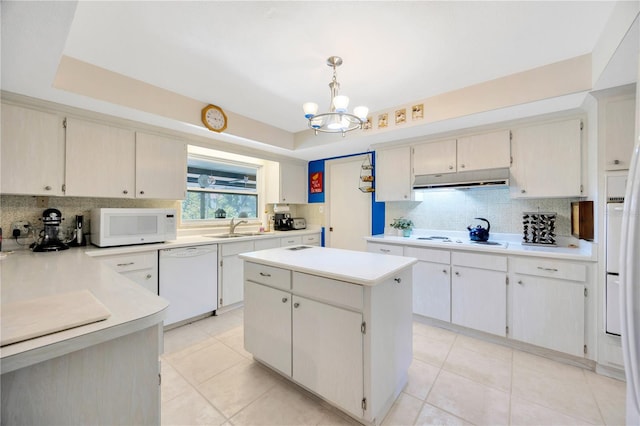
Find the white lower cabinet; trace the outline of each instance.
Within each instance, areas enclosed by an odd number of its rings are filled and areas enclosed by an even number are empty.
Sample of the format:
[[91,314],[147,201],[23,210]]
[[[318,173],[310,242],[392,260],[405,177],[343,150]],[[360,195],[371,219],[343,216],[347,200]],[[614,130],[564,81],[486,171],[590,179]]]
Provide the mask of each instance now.
[[450,267],[450,251],[413,247],[405,247],[405,256],[418,258],[419,262],[413,266],[413,313],[447,322],[451,322],[451,290]]
[[158,252],[154,250],[149,252],[105,256],[99,258],[102,262],[111,268],[147,289],[154,294],[158,295]]
[[580,357],[584,356],[585,334],[585,293],[586,265],[559,261],[510,258],[513,273],[510,281],[511,303],[511,320],[510,337],[517,340]]
[[254,250],[254,241],[243,241],[221,244],[219,246],[220,270],[220,286],[218,307],[222,307],[231,305],[244,301],[243,280],[243,260],[238,257],[239,254],[249,252]]
[[412,283],[411,270],[407,268],[375,286],[364,286],[247,261],[245,267],[244,348],[258,359],[357,419],[362,419],[367,423],[379,424],[406,383],[408,370],[412,357],[412,314],[406,307],[410,304]]
[[292,337],[291,322],[291,296],[289,292],[280,290],[246,280],[245,285],[245,310],[244,329],[245,349],[261,360],[287,376],[291,376],[292,363],[291,342]]
[[293,296],[293,340],[292,344],[293,362],[293,378],[302,385],[313,390],[334,404],[339,405],[345,410],[358,417],[362,416],[363,378],[363,336],[361,329],[363,318],[361,313],[347,310],[299,296]]
[[451,318],[452,323],[488,333],[506,337],[507,308],[506,304],[507,300],[506,284],[507,258],[503,256],[457,252],[452,252],[451,302],[452,307]]

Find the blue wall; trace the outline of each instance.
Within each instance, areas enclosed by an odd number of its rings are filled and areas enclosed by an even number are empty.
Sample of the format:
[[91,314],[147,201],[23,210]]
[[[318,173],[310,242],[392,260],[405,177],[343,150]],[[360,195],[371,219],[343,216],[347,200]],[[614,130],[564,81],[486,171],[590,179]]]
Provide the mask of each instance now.
[[[342,156],[310,161],[308,164],[308,175],[307,179],[308,195],[308,203],[325,203],[325,192],[326,188],[325,183],[325,161],[363,155],[368,153],[366,152]],[[375,202],[375,193],[371,193],[371,235],[383,234],[385,225],[385,202]],[[322,181],[323,193],[311,193],[309,183],[312,174],[317,172],[322,172]],[[368,152],[371,156],[371,161],[374,166],[373,175],[375,176],[375,151]],[[375,177],[372,185],[375,187]]]

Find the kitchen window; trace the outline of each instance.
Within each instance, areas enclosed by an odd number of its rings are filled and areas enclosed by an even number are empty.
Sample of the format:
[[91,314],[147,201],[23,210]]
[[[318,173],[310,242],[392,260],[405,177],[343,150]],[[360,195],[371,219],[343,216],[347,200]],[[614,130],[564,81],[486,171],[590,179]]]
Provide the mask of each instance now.
[[228,220],[233,217],[240,218],[257,219],[258,208],[257,173],[257,165],[238,163],[225,160],[190,154],[187,161],[187,196],[182,202],[182,223],[188,223],[209,222],[219,220]]

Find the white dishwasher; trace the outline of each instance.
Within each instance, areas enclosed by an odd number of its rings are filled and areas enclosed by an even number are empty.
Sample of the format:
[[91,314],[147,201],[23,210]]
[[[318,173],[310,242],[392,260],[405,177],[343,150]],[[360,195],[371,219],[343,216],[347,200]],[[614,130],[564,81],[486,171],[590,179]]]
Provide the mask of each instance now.
[[216,310],[218,297],[217,292],[217,244],[159,250],[159,295],[169,301],[169,305],[164,325],[169,325],[207,313],[211,313]]

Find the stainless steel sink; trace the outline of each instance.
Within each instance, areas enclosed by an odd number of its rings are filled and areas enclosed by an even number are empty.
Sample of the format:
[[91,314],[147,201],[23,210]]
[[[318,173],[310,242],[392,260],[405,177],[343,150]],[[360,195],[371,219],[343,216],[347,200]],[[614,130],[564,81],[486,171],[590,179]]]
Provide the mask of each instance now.
[[205,237],[214,238],[235,238],[253,236],[259,236],[266,235],[265,233],[253,232],[247,232],[247,233],[217,234],[205,235]]

